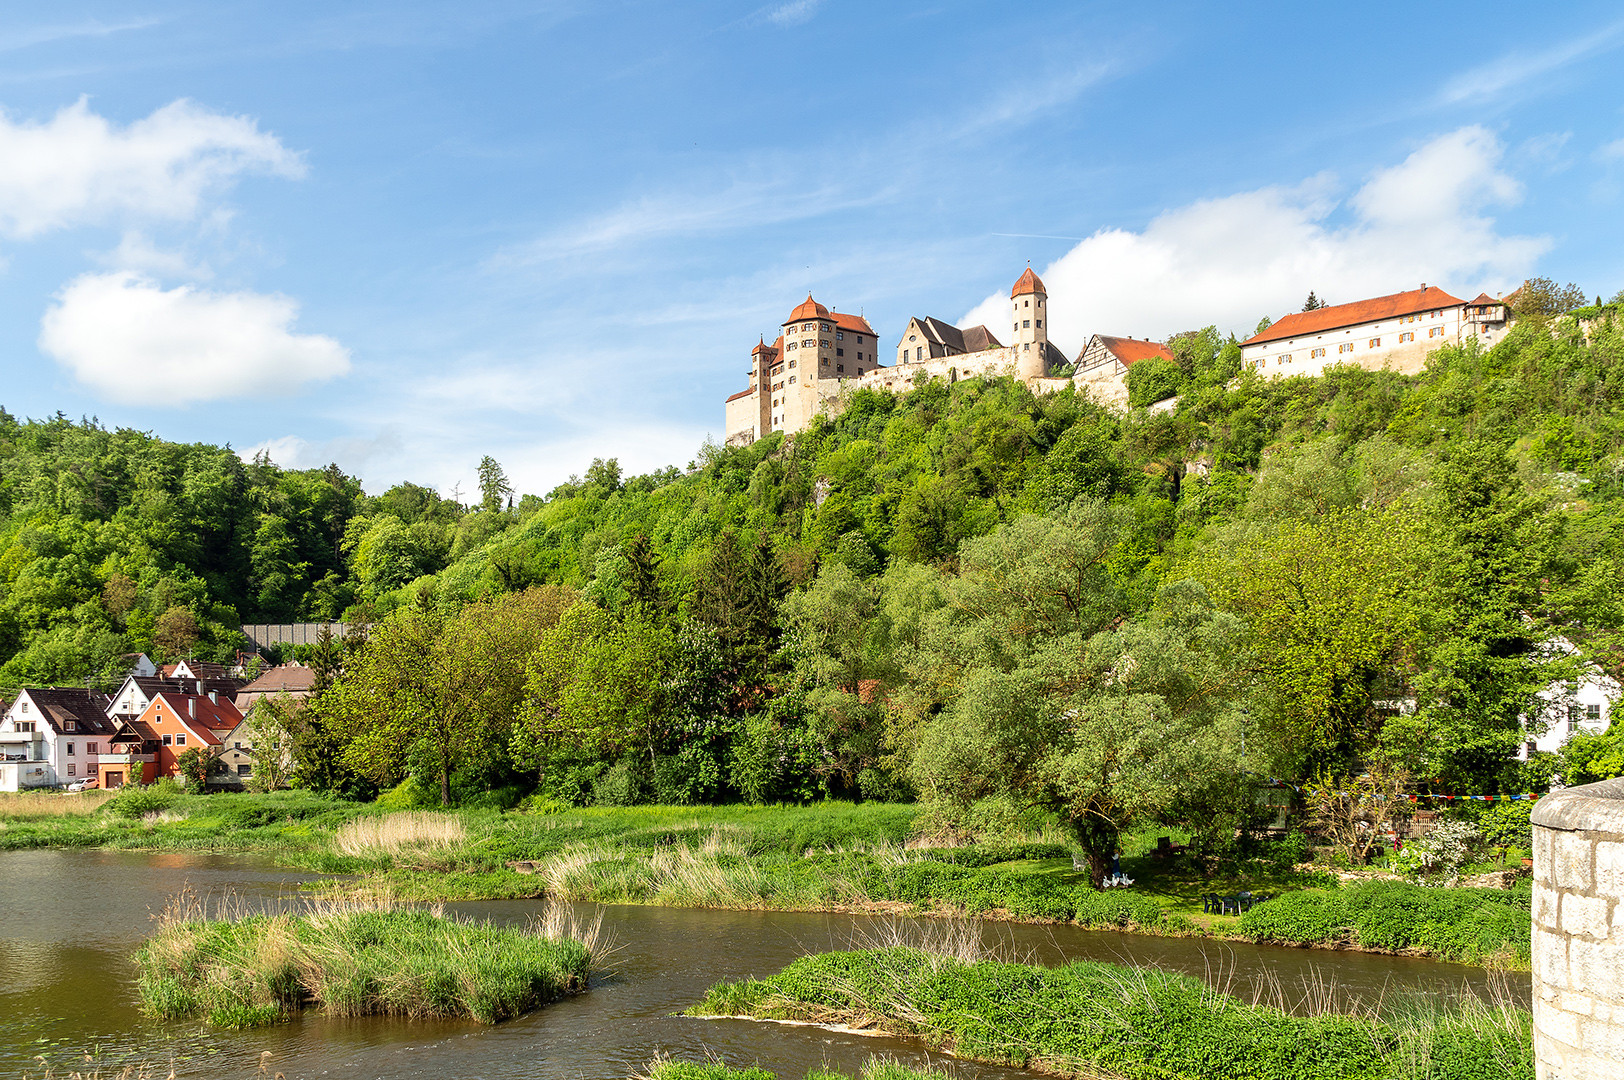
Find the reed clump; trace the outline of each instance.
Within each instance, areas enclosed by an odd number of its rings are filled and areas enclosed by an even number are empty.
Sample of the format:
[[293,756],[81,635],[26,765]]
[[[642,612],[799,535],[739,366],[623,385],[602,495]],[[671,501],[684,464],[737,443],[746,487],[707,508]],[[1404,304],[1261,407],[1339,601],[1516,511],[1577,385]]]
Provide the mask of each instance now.
[[567,913],[522,929],[447,917],[442,911],[401,906],[386,899],[322,899],[274,912],[247,914],[240,904],[219,906],[211,914],[195,895],[182,892],[158,918],[158,929],[135,955],[141,1004],[149,1015],[165,1019],[200,1017],[219,1027],[242,1028],[271,1024],[310,1006],[340,1016],[378,1015],[459,1018],[494,1024],[586,988],[597,950],[605,950],[598,927],[577,927]]
[[[1447,1005],[1434,1000],[1332,1011],[1333,995],[1313,987],[1293,1011],[1238,999],[1182,974],[1089,961],[1051,968],[987,959],[969,961],[909,946],[806,956],[772,978],[717,985],[689,1014],[845,1024],[919,1038],[961,1057],[1069,1076],[1111,1075],[1176,1080],[1201,1080],[1215,1076],[1251,1076],[1287,1080],[1533,1080],[1531,1016],[1505,996],[1489,1001],[1469,996]],[[948,937],[948,951],[973,956],[974,951]]]
[[334,834],[334,846],[343,855],[361,858],[386,858],[397,861],[408,861],[450,852],[466,840],[466,831],[461,820],[453,814],[421,811],[406,811],[377,816],[358,817],[339,827]]

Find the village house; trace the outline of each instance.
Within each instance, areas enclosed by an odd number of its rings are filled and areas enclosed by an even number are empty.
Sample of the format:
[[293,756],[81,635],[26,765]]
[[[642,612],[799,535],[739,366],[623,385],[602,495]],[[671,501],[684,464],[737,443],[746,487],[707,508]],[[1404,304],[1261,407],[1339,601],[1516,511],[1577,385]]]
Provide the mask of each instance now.
[[223,738],[221,756],[226,768],[217,782],[238,787],[254,774],[256,764],[267,754],[277,754],[283,767],[291,766],[291,750],[274,742],[269,745],[259,745],[261,738],[256,725],[255,709],[268,700],[298,705],[314,692],[316,676],[314,668],[294,663],[272,667],[238,691],[234,703],[245,719]]
[[1486,347],[1496,344],[1511,326],[1509,304],[1482,294],[1470,302],[1423,283],[1418,289],[1365,300],[1288,314],[1242,343],[1242,364],[1268,377],[1315,376],[1340,363],[1374,370],[1389,369],[1409,375],[1422,371],[1429,353],[1441,346],[1476,339]]
[[241,680],[230,678],[170,678],[129,675],[109,699],[107,715],[116,721],[128,720],[142,715],[157,694],[165,692],[185,694],[218,694],[233,699],[243,684]]
[[[192,748],[220,755],[232,735],[242,724],[243,717],[231,700],[217,693],[187,694],[164,691],[155,695],[141,715],[123,723],[114,741],[117,745],[129,748],[129,756],[152,759],[142,761],[141,783],[160,777],[179,776],[179,758]],[[104,777],[103,786],[111,788],[134,780],[133,767],[122,778]],[[135,746],[140,746],[140,754],[135,753]]]
[[60,786],[98,777],[99,759],[117,728],[106,716],[107,696],[93,691],[73,688],[22,688],[0,721],[0,790],[17,791],[26,788]]
[[[1524,717],[1525,741],[1518,754],[1518,759],[1525,761],[1535,752],[1558,753],[1574,734],[1581,732],[1596,734],[1604,733],[1610,724],[1612,703],[1620,697],[1620,683],[1594,663],[1585,661],[1573,678],[1553,683],[1538,693],[1530,715]],[[1569,640],[1558,638],[1549,644],[1554,653],[1570,657],[1578,656],[1578,650]]]

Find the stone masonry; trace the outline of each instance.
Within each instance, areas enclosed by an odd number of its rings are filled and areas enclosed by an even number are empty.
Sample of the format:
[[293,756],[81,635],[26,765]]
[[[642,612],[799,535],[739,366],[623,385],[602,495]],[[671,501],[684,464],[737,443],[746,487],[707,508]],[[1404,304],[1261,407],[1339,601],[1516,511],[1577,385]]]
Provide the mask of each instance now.
[[1533,812],[1534,878],[1532,901],[1532,946],[1534,1038],[1538,1080],[1616,1080],[1624,1076],[1624,778],[1562,790],[1539,801]]

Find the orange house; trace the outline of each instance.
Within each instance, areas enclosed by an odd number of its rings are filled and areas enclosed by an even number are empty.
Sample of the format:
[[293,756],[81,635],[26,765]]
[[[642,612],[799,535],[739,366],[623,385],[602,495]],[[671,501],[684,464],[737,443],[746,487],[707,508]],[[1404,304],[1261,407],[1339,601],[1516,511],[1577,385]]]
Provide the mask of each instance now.
[[216,693],[201,695],[164,692],[156,695],[133,725],[150,745],[155,742],[155,776],[173,777],[179,773],[178,758],[193,747],[217,752],[225,739],[242,721],[243,717],[231,700]]

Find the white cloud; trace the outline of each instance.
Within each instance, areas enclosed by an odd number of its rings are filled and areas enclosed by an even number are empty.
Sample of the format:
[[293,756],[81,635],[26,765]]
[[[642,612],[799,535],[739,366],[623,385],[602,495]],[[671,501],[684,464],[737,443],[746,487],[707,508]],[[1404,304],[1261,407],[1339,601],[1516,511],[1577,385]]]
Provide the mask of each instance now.
[[1611,161],[1624,159],[1624,137],[1607,143],[1600,147],[1597,153],[1599,158],[1604,161]]
[[117,23],[103,23],[93,18],[76,23],[40,26],[29,29],[0,34],[0,51],[14,51],[70,39],[105,37],[122,32],[149,28],[158,24],[158,19],[143,18]]
[[110,398],[136,404],[175,405],[243,396],[291,393],[304,383],[334,378],[349,371],[349,351],[329,336],[292,332],[299,306],[288,297],[247,292],[217,293],[186,286],[168,290],[132,270],[79,276],[60,291],[42,319],[39,347],[88,385]]
[[211,279],[214,273],[207,263],[193,263],[182,253],[160,249],[141,231],[129,231],[124,234],[118,246],[109,252],[96,256],[97,261],[113,269],[130,271],[162,277],[185,278],[194,281],[203,281]]
[[304,175],[303,159],[249,119],[215,113],[186,100],[178,100],[121,129],[93,112],[84,98],[43,123],[16,120],[0,113],[0,232],[23,240],[57,228],[126,218],[189,220],[198,214],[204,196],[250,171],[293,177]]
[[[1157,337],[1208,324],[1247,333],[1262,314],[1274,317],[1298,307],[1310,288],[1334,304],[1414,288],[1424,281],[1471,294],[1513,287],[1551,245],[1547,238],[1502,235],[1484,210],[1520,199],[1521,186],[1499,168],[1502,150],[1494,136],[1480,127],[1468,127],[1433,140],[1396,165],[1376,172],[1345,204],[1335,198],[1335,179],[1323,175],[1290,187],[1270,187],[1196,203],[1162,213],[1139,232],[1114,228],[1094,234],[1040,272],[1050,295],[1051,337],[1069,355],[1079,350],[1092,333]],[[1000,291],[963,317],[959,325],[987,324],[997,334],[1009,317],[1007,293]]]
[[1532,51],[1525,47],[1516,49],[1497,59],[1457,75],[1444,85],[1440,95],[1443,104],[1456,104],[1493,97],[1575,62],[1624,44],[1624,21],[1544,50]]
[[791,26],[803,24],[811,19],[823,0],[788,0],[788,2],[770,6],[762,10],[763,16],[769,21],[781,26]]

